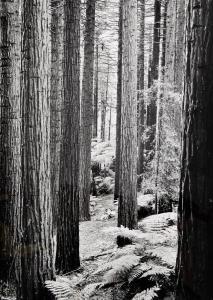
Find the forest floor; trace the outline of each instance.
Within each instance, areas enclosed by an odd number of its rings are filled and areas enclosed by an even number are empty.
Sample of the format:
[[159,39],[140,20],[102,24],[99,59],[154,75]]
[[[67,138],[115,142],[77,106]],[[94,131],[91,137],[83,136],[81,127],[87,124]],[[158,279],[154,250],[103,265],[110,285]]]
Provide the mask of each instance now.
[[[80,244],[81,266],[79,269],[65,276],[59,276],[57,280],[59,284],[58,293],[58,299],[66,299],[81,300],[85,299],[102,300],[123,300],[134,299],[138,300],[165,299],[173,299],[174,279],[174,269],[176,257],[177,240],[176,221],[176,213],[165,213],[158,215],[153,215],[146,218],[139,222],[139,229],[132,231],[122,228],[118,230],[116,217],[117,205],[113,203],[113,195],[106,195],[91,199],[93,214],[90,221],[80,223]],[[117,246],[117,235],[125,236],[130,243],[122,248]]]

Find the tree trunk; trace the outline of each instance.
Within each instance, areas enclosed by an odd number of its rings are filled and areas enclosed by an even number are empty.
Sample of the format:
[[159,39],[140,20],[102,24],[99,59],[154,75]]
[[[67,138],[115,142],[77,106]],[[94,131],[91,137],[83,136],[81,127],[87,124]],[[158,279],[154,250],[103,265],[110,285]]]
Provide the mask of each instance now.
[[121,109],[122,89],[122,12],[123,0],[120,0],[119,9],[119,26],[118,39],[119,37],[118,46],[118,60],[117,81],[117,99],[116,120],[116,159],[115,164],[116,162],[115,169],[115,183],[114,196],[114,200],[116,200],[119,198],[120,184],[120,153],[121,133]]
[[95,0],[87,0],[86,17],[85,33],[84,54],[83,80],[82,85],[82,106],[81,113],[82,111],[81,121],[81,139],[80,178],[80,220],[90,220],[90,188],[91,178],[90,180],[91,172],[91,144],[92,134],[93,112],[93,80],[94,58],[94,45],[95,23]]
[[50,135],[51,167],[51,196],[53,204],[53,221],[55,232],[57,227],[58,205],[59,181],[60,159],[60,148],[61,126],[61,118],[62,96],[62,63],[63,41],[63,22],[62,9],[60,6],[60,1],[51,0],[52,17],[51,20],[51,43],[52,47],[51,56],[51,84],[50,107],[50,120],[51,128]]
[[19,277],[18,290],[18,299],[44,299],[43,284],[45,280],[52,280],[54,276],[53,249],[52,208],[50,185],[50,109],[49,97],[50,95],[50,38],[49,30],[50,20],[49,11],[50,9],[48,0],[24,0],[23,5],[22,28],[22,48],[21,93],[22,123],[22,198],[20,213],[23,217],[18,229],[22,234],[21,257],[21,277]]
[[98,101],[99,83],[99,54],[98,39],[96,42],[96,60],[95,65],[96,63],[95,76],[95,81],[94,98],[93,115],[93,138],[97,138],[98,134]]
[[142,177],[144,172],[144,135],[145,117],[145,113],[144,92],[144,58],[145,36],[145,1],[143,0],[139,0],[141,1],[138,1],[139,12],[140,30],[139,40],[138,53],[138,76],[137,74],[138,81],[137,85],[138,93],[138,115],[139,113],[138,130],[138,174],[140,177],[139,184],[141,185],[142,181]]
[[185,80],[184,103],[184,121],[183,146],[180,193],[178,223],[178,231],[179,235],[177,265],[177,290],[176,299],[182,299],[186,300],[197,299],[213,299],[212,279],[213,261],[213,236],[212,232],[213,224],[213,144],[212,140],[213,124],[212,111],[213,113],[213,54],[213,29],[212,25],[213,15],[213,1],[202,0],[202,4],[195,5],[194,1],[189,0],[187,5],[186,60]]
[[[153,45],[153,51],[152,56],[151,67],[149,76],[149,80],[148,87],[152,86],[155,80],[158,80],[159,72],[159,67],[160,45],[160,31],[161,9],[161,4],[159,0],[155,0],[154,5],[154,11],[155,15],[154,24]],[[146,146],[146,150],[149,151],[150,155],[150,161],[154,156],[155,146],[154,142],[155,138],[156,126],[156,117],[157,109],[156,102],[157,96],[156,87],[153,88],[152,94],[150,98],[150,103],[147,107],[147,126],[149,129],[149,135],[147,139]]]
[[56,264],[59,271],[66,273],[76,268],[80,265],[79,252],[79,165],[80,143],[80,128],[79,124],[80,116],[80,0],[74,1],[65,0],[64,9],[64,58],[63,81],[64,81],[63,90],[64,97],[62,119],[62,139],[60,157],[59,195],[59,209],[58,232],[57,253]]
[[110,64],[109,66],[109,61],[108,59],[107,75],[106,86],[105,97],[102,98],[101,113],[101,139],[104,143],[106,134],[105,135],[106,127],[106,111],[108,103],[108,99],[109,85],[109,72]]
[[0,18],[0,33],[1,47],[0,51],[1,69],[1,89],[0,134],[0,266],[0,279],[8,280],[12,259],[16,256],[16,252],[19,242],[16,230],[17,229],[20,203],[20,184],[21,176],[20,174],[21,168],[20,164],[21,160],[20,153],[21,122],[20,109],[20,67],[21,45],[20,41],[21,35],[21,17],[19,11],[20,1],[16,0],[12,4],[6,1],[0,4],[1,15]]
[[123,0],[122,15],[122,64],[123,62],[122,71],[122,94],[121,117],[121,129],[120,152],[120,186],[118,212],[118,226],[124,225],[122,226],[132,229],[137,227],[137,0]]

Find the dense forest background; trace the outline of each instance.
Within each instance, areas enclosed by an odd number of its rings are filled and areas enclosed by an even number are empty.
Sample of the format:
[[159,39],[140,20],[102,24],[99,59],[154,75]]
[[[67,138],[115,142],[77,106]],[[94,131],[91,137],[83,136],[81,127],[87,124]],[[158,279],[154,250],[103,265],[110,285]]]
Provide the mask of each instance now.
[[94,299],[141,300],[158,299],[213,300],[212,278],[213,260],[213,136],[213,0],[103,0],[0,0],[0,299],[40,300],[45,299]]

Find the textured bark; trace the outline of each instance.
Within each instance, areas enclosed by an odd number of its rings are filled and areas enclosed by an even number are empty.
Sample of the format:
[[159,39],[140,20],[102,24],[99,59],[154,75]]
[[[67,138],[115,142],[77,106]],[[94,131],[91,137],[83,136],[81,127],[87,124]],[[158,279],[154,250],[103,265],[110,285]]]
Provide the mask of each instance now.
[[95,77],[94,82],[95,80],[94,96],[93,113],[93,138],[97,138],[98,134],[98,101],[99,83],[99,52],[98,39],[96,42],[96,54],[95,67],[96,65],[95,72]]
[[132,229],[137,227],[137,150],[137,0],[128,0],[123,1],[122,12],[122,94],[121,117],[121,129],[120,152],[120,186],[118,212],[118,226],[124,225],[122,226]]
[[20,153],[20,131],[21,127],[20,108],[20,65],[21,42],[20,44],[21,30],[20,1],[17,0],[12,3],[8,1],[4,2],[2,1],[0,5],[0,36],[1,46],[0,50],[1,70],[1,86],[0,129],[0,266],[0,279],[7,280],[10,274],[12,261],[16,252],[18,243],[17,228],[19,220],[20,192],[20,171],[21,169],[20,164],[21,160]]
[[144,140],[143,138],[145,122],[145,112],[144,91],[144,58],[145,36],[145,2],[144,0],[140,0],[139,2],[138,0],[139,16],[139,21],[140,23],[139,28],[140,28],[138,51],[138,76],[137,74],[138,81],[137,85],[138,93],[138,112],[139,116],[138,127],[138,175],[140,175],[140,185],[142,182],[142,178],[144,170]]
[[178,245],[177,272],[177,292],[176,299],[182,299],[186,300],[197,299],[213,299],[212,279],[213,261],[213,236],[212,232],[213,224],[213,143],[212,137],[213,127],[213,120],[212,116],[213,106],[213,0],[204,0],[196,5],[193,0],[187,0],[186,62],[185,79],[184,104],[184,124],[180,195],[178,223],[179,240]]
[[81,147],[80,170],[80,220],[90,220],[90,189],[91,157],[91,145],[92,133],[93,111],[93,80],[94,58],[94,45],[95,23],[95,0],[87,0],[86,17],[85,33],[84,44],[84,56],[83,79],[82,85],[81,112]]
[[116,120],[116,156],[115,177],[115,181],[114,198],[116,201],[119,197],[120,183],[120,150],[121,130],[121,107],[122,87],[122,10],[123,0],[120,0],[119,9],[119,31],[118,56],[118,60],[117,81],[117,99]]
[[61,128],[61,118],[62,96],[62,76],[63,78],[62,69],[63,41],[63,20],[62,9],[60,6],[60,0],[51,0],[51,9],[52,13],[51,24],[51,47],[52,45],[51,54],[51,84],[50,107],[50,120],[51,128],[50,135],[51,167],[51,196],[53,203],[53,218],[54,228],[56,229],[57,225],[58,207],[59,181],[60,159],[60,150]]
[[50,18],[48,12],[50,9],[48,0],[23,0],[22,29],[22,41],[21,97],[22,119],[22,191],[22,200],[20,209],[22,218],[20,226],[17,230],[21,231],[22,240],[21,249],[21,272],[18,284],[18,299],[44,299],[43,284],[45,280],[52,280],[54,276],[53,251],[52,210],[52,206],[50,186],[50,105],[49,101],[50,91]]
[[80,144],[80,128],[79,124],[80,118],[80,1],[71,2],[66,0],[64,6],[64,58],[63,81],[64,81],[63,90],[64,98],[62,116],[62,137],[60,157],[59,197],[59,213],[60,217],[58,221],[58,235],[56,264],[59,271],[68,272],[78,267],[80,263],[79,254],[79,166]]
[[[159,68],[160,46],[160,31],[161,9],[161,3],[159,0],[155,0],[154,5],[154,11],[155,15],[154,22],[153,46],[152,58],[150,71],[149,78],[148,87],[152,86],[155,80],[158,80],[159,72]],[[155,146],[154,144],[156,128],[156,124],[157,104],[156,106],[157,95],[156,88],[154,88],[151,98],[150,103],[147,107],[147,125],[149,128],[149,135],[147,139],[146,146],[146,150],[150,151],[150,158],[151,160],[154,156]]]

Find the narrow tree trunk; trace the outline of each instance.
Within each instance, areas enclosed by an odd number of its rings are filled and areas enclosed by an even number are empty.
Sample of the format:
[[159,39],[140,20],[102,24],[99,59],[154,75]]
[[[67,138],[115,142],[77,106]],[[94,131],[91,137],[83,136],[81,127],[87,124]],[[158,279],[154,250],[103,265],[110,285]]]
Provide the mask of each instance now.
[[95,83],[94,96],[94,100],[93,117],[93,138],[97,138],[98,134],[98,101],[99,83],[99,50],[98,41],[96,41],[96,58],[95,65],[96,63],[95,76]]
[[105,137],[106,133],[105,135],[106,127],[106,109],[108,104],[108,100],[109,84],[109,69],[110,65],[109,64],[109,60],[108,63],[107,72],[106,87],[105,96],[102,100],[101,117],[101,140],[104,141],[105,141]]
[[122,64],[123,62],[122,71],[122,94],[121,117],[121,129],[120,152],[120,186],[118,212],[118,226],[124,225],[122,226],[132,229],[137,227],[137,0],[123,0],[122,15]]
[[[157,215],[159,212],[158,189],[159,179],[159,168],[160,164],[161,148],[161,142],[162,120],[163,111],[162,104],[163,90],[163,86],[158,87],[157,100],[157,112],[156,125],[155,146],[155,211]],[[159,81],[162,85],[164,83],[165,63],[166,46],[167,16],[167,2],[168,4],[167,0],[164,5],[163,20],[162,39],[161,60]]]
[[[160,45],[160,30],[161,8],[161,4],[159,0],[155,0],[154,5],[155,18],[154,21],[153,47],[152,59],[150,72],[149,85],[150,88],[153,85],[154,81],[158,79],[159,73],[159,67]],[[154,139],[155,141],[156,123],[156,118],[157,108],[156,104],[157,94],[155,87],[152,93],[150,103],[147,107],[147,125],[149,129],[149,135],[147,139],[146,146],[146,150],[149,151],[150,155],[150,161],[154,156],[155,146]]]
[[21,35],[21,26],[20,1],[16,0],[11,4],[8,2],[2,2],[0,5],[1,14],[0,19],[0,34],[1,46],[0,50],[1,70],[1,85],[0,138],[0,267],[0,279],[8,280],[10,270],[13,275],[13,269],[11,270],[11,264],[16,255],[17,248],[20,242],[16,232],[19,221],[20,193],[21,168],[20,164],[21,160],[20,153],[21,122],[20,109],[20,67],[21,45],[20,41]]
[[84,54],[83,80],[82,85],[82,103],[81,130],[81,140],[80,177],[80,220],[90,220],[90,185],[91,181],[90,177],[91,169],[91,144],[92,134],[93,112],[93,80],[94,58],[94,45],[95,23],[95,0],[87,0],[86,17],[85,33]]
[[178,221],[178,231],[179,235],[177,265],[177,290],[176,299],[182,299],[186,300],[197,299],[213,299],[212,279],[213,261],[213,236],[212,232],[213,224],[213,145],[212,137],[213,127],[213,120],[212,116],[213,108],[213,41],[213,29],[212,25],[213,15],[213,1],[203,0],[201,4],[195,5],[194,1],[188,0],[187,5],[186,60],[184,101],[184,121],[183,146],[179,208]]
[[52,204],[50,186],[50,111],[49,94],[50,88],[50,36],[49,31],[50,19],[49,12],[50,8],[48,0],[24,0],[23,5],[22,28],[22,59],[21,96],[22,118],[22,193],[21,214],[23,214],[22,222],[18,228],[21,232],[22,236],[21,259],[21,281],[18,285],[18,299],[44,299],[44,293],[43,284],[45,280],[50,280],[54,279],[53,246],[52,209]]
[[139,0],[141,1],[138,1],[140,28],[139,42],[138,51],[138,77],[137,75],[138,81],[137,85],[138,93],[138,113],[139,117],[138,126],[138,174],[140,177],[139,184],[141,185],[142,181],[142,177],[144,172],[144,135],[145,117],[145,113],[144,92],[144,62],[145,30],[145,1],[143,0]]
[[80,265],[79,252],[79,167],[80,145],[80,128],[79,124],[80,118],[80,0],[74,1],[65,0],[64,7],[64,56],[63,79],[64,83],[63,88],[64,99],[63,103],[62,120],[62,139],[60,157],[59,195],[59,208],[58,233],[56,265],[59,271],[66,273],[76,268]]
[[108,141],[112,140],[111,139],[111,129],[112,115],[112,103],[110,103],[109,112],[109,120],[108,135]]
[[116,156],[115,177],[115,183],[114,196],[114,200],[116,200],[119,198],[120,182],[120,153],[121,133],[121,111],[122,91],[122,12],[123,0],[120,0],[119,9],[119,29],[118,36],[119,34],[118,51],[118,60],[117,81],[117,99],[116,120]]

